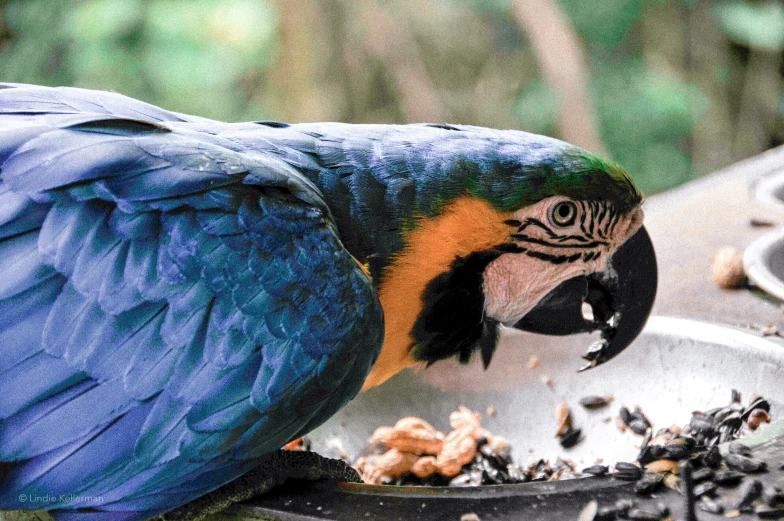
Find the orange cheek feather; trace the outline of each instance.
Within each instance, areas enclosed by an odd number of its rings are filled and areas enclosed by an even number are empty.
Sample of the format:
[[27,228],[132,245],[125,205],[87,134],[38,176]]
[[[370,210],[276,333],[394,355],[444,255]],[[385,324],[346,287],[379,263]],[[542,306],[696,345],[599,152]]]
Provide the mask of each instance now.
[[405,237],[406,246],[393,260],[384,272],[383,281],[378,292],[385,316],[385,339],[381,354],[365,382],[363,390],[379,385],[401,370],[419,363],[411,357],[411,348],[414,341],[410,333],[423,307],[421,297],[427,285],[438,275],[447,272],[456,257],[487,249],[508,241],[510,228],[502,222],[510,216],[496,210],[484,201],[465,196],[455,199],[437,218],[421,219],[417,227]]

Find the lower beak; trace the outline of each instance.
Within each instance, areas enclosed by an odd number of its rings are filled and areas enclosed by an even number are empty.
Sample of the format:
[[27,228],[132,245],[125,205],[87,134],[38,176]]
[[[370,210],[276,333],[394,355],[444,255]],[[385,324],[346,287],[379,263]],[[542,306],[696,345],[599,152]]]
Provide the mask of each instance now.
[[[657,268],[655,252],[647,231],[642,227],[615,252],[605,271],[566,280],[548,294],[513,327],[531,332],[552,335],[566,335],[601,330],[601,339],[590,347],[584,356],[588,363],[581,370],[589,369],[610,360],[622,351],[638,336],[648,319],[654,302],[657,286]],[[584,304],[589,304],[593,317],[583,311]]]

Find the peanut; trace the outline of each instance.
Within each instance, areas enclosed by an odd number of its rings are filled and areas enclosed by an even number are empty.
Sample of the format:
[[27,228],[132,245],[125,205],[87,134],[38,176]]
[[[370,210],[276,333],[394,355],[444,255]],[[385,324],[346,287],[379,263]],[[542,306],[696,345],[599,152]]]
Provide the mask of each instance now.
[[411,472],[420,478],[426,478],[436,473],[438,469],[436,457],[432,456],[425,456],[419,458],[414,464],[411,469]]
[[477,429],[471,430],[470,427],[451,431],[447,436],[442,449],[438,455],[436,463],[438,467],[439,473],[447,477],[453,477],[460,473],[462,466],[472,461],[476,455],[477,451],[476,437]]
[[742,257],[739,251],[731,247],[723,247],[717,251],[712,260],[711,272],[714,282],[721,288],[727,289],[740,288],[744,283],[746,278],[744,270]]
[[401,451],[419,454],[437,454],[442,448],[444,441],[444,435],[422,419],[413,417],[407,417],[398,421],[394,427],[381,427],[377,429],[372,437],[370,442],[380,442],[388,447],[397,449]]
[[468,408],[461,405],[457,410],[451,413],[449,419],[451,427],[456,430],[462,429],[468,427],[475,429],[478,429],[481,425],[481,414],[472,411]]
[[364,460],[362,467],[362,477],[364,481],[376,484],[380,484],[386,481],[398,478],[410,471],[419,458],[416,454],[405,452],[393,448],[388,451],[375,457],[371,460]]

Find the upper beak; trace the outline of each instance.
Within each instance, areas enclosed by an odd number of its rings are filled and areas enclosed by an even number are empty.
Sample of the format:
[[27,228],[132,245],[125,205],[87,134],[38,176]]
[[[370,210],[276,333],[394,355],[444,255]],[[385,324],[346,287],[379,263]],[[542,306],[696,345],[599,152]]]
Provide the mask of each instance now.
[[[597,366],[609,360],[621,352],[638,336],[648,319],[654,302],[657,286],[657,264],[653,246],[646,229],[642,227],[618,249],[603,272],[580,276],[564,281],[547,295],[513,327],[536,333],[552,335],[564,335],[601,330],[601,340],[592,345],[583,357],[589,362],[581,370]],[[592,310],[593,317],[584,317],[583,303],[589,304]]]

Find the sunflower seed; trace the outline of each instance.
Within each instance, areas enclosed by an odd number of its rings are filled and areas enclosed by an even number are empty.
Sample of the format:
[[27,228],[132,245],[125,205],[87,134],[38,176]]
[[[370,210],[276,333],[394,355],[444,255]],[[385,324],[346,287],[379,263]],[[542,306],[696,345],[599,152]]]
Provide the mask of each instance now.
[[708,452],[704,454],[701,458],[705,465],[715,470],[721,465],[722,457],[717,447],[711,447]]
[[718,484],[726,487],[735,486],[740,483],[743,478],[746,477],[744,473],[732,470],[717,471],[711,480]]
[[647,464],[664,458],[666,451],[665,446],[659,445],[648,445],[643,448],[638,455],[637,459],[641,465],[647,465]]
[[570,429],[559,438],[559,442],[561,446],[567,449],[572,447],[581,441],[581,429],[577,428],[578,429]]
[[609,405],[613,398],[612,396],[587,396],[579,400],[580,405],[587,409],[591,409],[591,410],[603,408]]
[[616,472],[612,475],[618,479],[629,481],[635,481],[641,478],[643,473],[641,468],[631,463],[625,462],[618,462],[615,466]]
[[665,447],[664,453],[662,457],[666,459],[679,460],[686,459],[691,455],[693,451],[685,445],[675,444],[667,444]]
[[629,410],[624,406],[622,406],[619,411],[619,415],[622,421],[628,426],[628,425],[632,420],[633,419],[631,414]]
[[714,482],[709,481],[705,481],[698,484],[694,487],[694,493],[695,497],[710,496],[714,495],[718,487]]
[[755,512],[760,519],[781,519],[784,515],[784,507],[772,507],[765,505],[759,505],[755,508]]
[[777,487],[770,485],[764,485],[761,493],[761,497],[764,503],[768,506],[772,508],[780,508],[784,507],[784,492]]
[[583,469],[582,472],[590,475],[599,476],[607,474],[609,470],[609,467],[604,465],[599,465],[597,464]]
[[725,462],[730,469],[747,473],[762,472],[766,470],[767,466],[765,462],[739,454],[728,454],[725,458]]
[[728,449],[730,454],[736,454],[747,455],[747,456],[751,454],[751,449],[747,446],[737,441],[733,441],[735,442],[730,443]]
[[627,426],[636,434],[640,435],[644,435],[650,428],[650,424],[646,423],[646,422],[639,419],[633,419]]
[[634,490],[637,494],[644,495],[648,495],[658,489],[661,484],[663,479],[663,475],[653,472],[645,472],[640,480],[637,481],[634,486]]
[[738,492],[738,497],[736,502],[734,505],[736,509],[741,510],[747,509],[755,499],[759,497],[762,491],[762,484],[759,480],[746,477],[743,481]]
[[693,471],[692,478],[695,483],[701,482],[707,480],[713,480],[715,473],[711,468],[704,467]]

